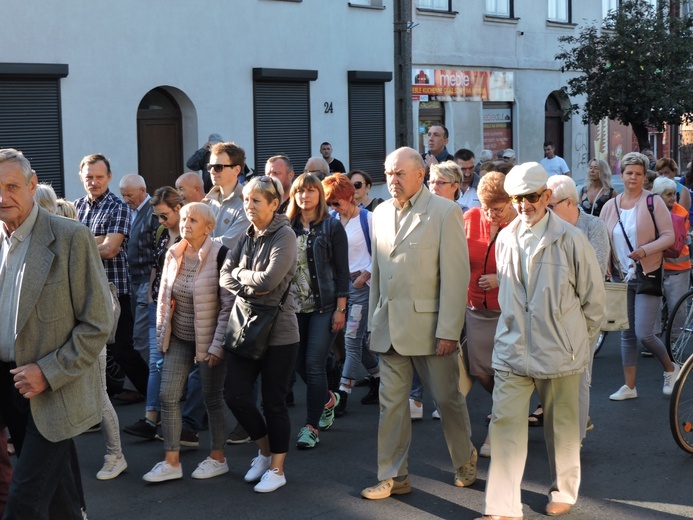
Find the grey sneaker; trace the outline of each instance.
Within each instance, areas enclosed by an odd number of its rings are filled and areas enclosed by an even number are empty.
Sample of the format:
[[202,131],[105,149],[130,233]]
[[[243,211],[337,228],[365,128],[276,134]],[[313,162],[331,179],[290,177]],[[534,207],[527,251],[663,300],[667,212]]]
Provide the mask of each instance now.
[[248,443],[252,440],[248,434],[240,424],[241,423],[237,423],[235,427],[229,435],[227,442],[229,444],[239,444]]

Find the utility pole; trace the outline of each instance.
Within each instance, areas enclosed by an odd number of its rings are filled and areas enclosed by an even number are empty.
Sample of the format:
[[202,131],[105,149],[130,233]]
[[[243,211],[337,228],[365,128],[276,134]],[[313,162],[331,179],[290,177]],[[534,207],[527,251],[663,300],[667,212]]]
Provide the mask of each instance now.
[[393,0],[394,6],[394,52],[395,74],[395,127],[396,147],[412,146],[413,132],[413,119],[411,86],[412,80],[412,43],[410,18],[411,12],[411,0]]

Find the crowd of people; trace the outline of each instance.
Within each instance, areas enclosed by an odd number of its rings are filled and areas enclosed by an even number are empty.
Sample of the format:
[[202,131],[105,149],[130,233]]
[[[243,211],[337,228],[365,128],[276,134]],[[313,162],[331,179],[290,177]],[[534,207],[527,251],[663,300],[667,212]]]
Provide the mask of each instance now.
[[[120,198],[108,187],[113,175],[106,155],[86,155],[78,168],[86,195],[73,203],[58,199],[50,186],[41,183],[20,151],[0,149],[0,291],[0,497],[6,518],[84,518],[87,512],[73,437],[88,430],[103,430],[106,452],[98,480],[114,479],[127,469],[118,418],[110,399],[144,403],[143,418],[123,428],[126,434],[163,441],[164,455],[142,478],[153,483],[183,478],[180,446],[199,446],[199,431],[210,428],[210,451],[189,476],[203,480],[227,473],[226,443],[254,442],[258,449],[244,477],[261,494],[286,485],[285,464],[292,440],[289,412],[297,374],[306,385],[305,419],[292,444],[300,450],[314,449],[347,407],[363,373],[370,390],[361,403],[379,403],[377,482],[360,493],[367,500],[412,492],[407,463],[412,421],[421,418],[423,389],[432,395],[454,469],[453,485],[466,488],[476,481],[477,456],[491,457],[483,519],[522,518],[520,489],[527,448],[527,426],[544,426],[551,476],[546,513],[567,514],[579,495],[581,441],[592,426],[589,409],[592,360],[604,313],[604,280],[626,282],[629,326],[621,335],[624,385],[609,397],[615,401],[636,398],[637,340],[661,362],[664,373],[663,394],[670,394],[680,367],[670,361],[658,332],[662,294],[674,302],[687,286],[691,265],[687,246],[671,254],[679,227],[689,230],[690,188],[671,178],[679,171],[673,159],[659,159],[652,193],[644,188],[651,160],[637,152],[626,154],[620,164],[624,193],[615,192],[608,163],[600,159],[589,161],[586,184],[579,190],[551,142],[545,143],[546,161],[516,164],[513,150],[503,150],[500,163],[485,149],[479,162],[471,150],[447,151],[447,129],[433,125],[426,155],[405,147],[391,152],[384,163],[390,200],[371,197],[372,179],[364,170],[345,171],[327,142],[298,176],[286,154],[269,158],[262,176],[247,169],[244,149],[213,134],[191,164],[205,173],[189,172],[149,195],[144,177],[130,173],[119,181]],[[473,446],[466,397],[473,380],[493,396],[488,435],[478,450]],[[7,427],[17,457],[13,473],[7,458]],[[658,278],[660,290],[641,291],[640,278]],[[536,390],[541,404],[528,418],[529,400]],[[242,336],[259,333],[250,350]],[[55,460],[49,474],[39,475],[48,459]]]

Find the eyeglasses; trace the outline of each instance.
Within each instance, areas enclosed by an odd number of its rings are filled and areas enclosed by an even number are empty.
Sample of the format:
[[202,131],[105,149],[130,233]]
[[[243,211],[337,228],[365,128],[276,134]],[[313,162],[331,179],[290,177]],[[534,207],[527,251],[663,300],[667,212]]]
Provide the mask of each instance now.
[[223,169],[227,167],[232,168],[239,165],[233,164],[206,164],[206,170],[211,172],[212,170],[216,173],[220,173],[224,170]]
[[364,185],[365,184],[361,181],[357,181],[353,183],[352,183],[355,189],[361,189]]
[[502,213],[506,210],[507,204],[506,204],[499,208],[496,208],[481,206],[481,210],[486,214],[493,214],[497,215]]
[[543,190],[538,193],[532,193],[524,195],[519,195],[509,196],[513,204],[521,204],[525,200],[532,204],[538,202],[543,194],[547,190]]
[[502,158],[506,160],[509,160],[515,157],[512,156],[503,156]]
[[566,197],[555,203],[551,203],[547,205],[548,208],[552,210],[557,206],[569,199]]
[[453,184],[452,182],[448,181],[430,181],[430,179],[428,183],[430,188],[430,186],[440,186],[448,184]]
[[339,201],[326,201],[326,203],[328,206],[335,207],[340,207],[340,205],[341,205]]

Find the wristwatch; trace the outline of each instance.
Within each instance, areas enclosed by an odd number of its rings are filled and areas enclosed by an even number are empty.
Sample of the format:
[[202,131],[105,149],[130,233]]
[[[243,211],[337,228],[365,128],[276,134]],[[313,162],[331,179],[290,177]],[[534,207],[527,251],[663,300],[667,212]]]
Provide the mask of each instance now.
[[346,309],[342,308],[337,308],[336,311],[344,314],[347,312]]

